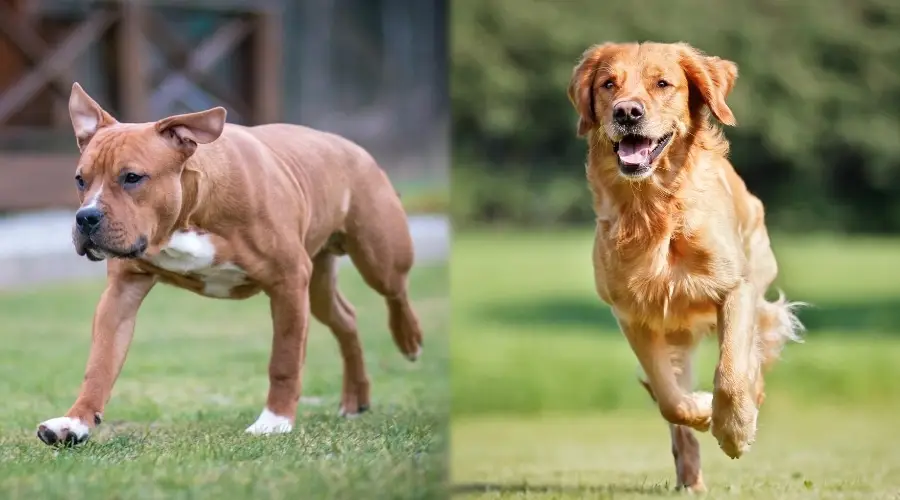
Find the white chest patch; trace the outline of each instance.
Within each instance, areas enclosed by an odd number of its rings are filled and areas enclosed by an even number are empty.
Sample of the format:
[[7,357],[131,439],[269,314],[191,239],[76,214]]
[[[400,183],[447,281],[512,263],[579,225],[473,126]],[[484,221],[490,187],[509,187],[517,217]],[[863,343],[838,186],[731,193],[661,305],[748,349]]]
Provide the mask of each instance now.
[[246,271],[231,262],[215,263],[216,249],[208,234],[202,234],[192,231],[178,231],[172,235],[167,245],[160,250],[158,254],[147,259],[158,267],[171,272],[185,275],[189,274],[199,276],[204,284],[204,294],[210,296],[228,298],[233,287],[247,283]]

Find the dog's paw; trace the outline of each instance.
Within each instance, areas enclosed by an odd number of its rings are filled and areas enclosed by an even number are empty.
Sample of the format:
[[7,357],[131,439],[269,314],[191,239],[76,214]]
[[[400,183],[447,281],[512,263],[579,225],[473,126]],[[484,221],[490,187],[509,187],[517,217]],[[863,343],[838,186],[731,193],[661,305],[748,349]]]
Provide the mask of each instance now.
[[51,419],[39,424],[37,431],[37,437],[46,444],[51,446],[55,445],[72,446],[80,444],[88,440],[90,433],[88,425],[78,418],[66,417],[60,417]]
[[[702,415],[712,415],[713,394],[709,392],[693,392],[691,397]],[[691,427],[700,432],[707,432],[711,425],[711,418],[707,417]]]
[[723,402],[715,401],[713,409],[711,432],[716,438],[720,447],[726,455],[733,459],[739,458],[747,452],[755,441],[757,428],[758,408],[753,404],[753,400],[748,396],[736,398],[722,395],[717,397]]
[[338,416],[343,418],[352,419],[358,417],[363,413],[367,412],[369,409],[369,405],[359,405],[354,408],[349,407],[342,404],[339,409]]
[[701,478],[698,481],[692,484],[688,485],[686,484],[677,486],[675,491],[679,491],[688,495],[699,494],[703,494],[707,493],[707,488]]
[[418,360],[421,356],[423,352],[423,348],[421,344],[418,344],[415,351],[405,354],[406,357],[409,361],[414,362]]
[[292,431],[293,425],[290,418],[276,415],[267,408],[262,411],[262,412],[256,421],[244,431],[253,435],[263,435],[287,433]]

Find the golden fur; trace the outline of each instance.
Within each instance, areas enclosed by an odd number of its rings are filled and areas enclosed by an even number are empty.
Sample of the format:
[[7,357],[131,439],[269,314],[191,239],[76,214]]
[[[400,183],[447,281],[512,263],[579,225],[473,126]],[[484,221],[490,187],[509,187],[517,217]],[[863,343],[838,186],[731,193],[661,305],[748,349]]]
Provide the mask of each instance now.
[[[783,297],[774,303],[763,298],[778,271],[767,233],[762,202],[750,193],[727,159],[728,143],[709,115],[728,126],[737,122],[726,101],[738,75],[734,62],[705,55],[687,44],[609,43],[590,47],[575,68],[567,94],[579,115],[577,130],[588,142],[587,176],[596,211],[596,233],[593,260],[597,293],[612,309],[646,376],[642,381],[670,425],[679,487],[703,491],[698,444],[691,429],[711,430],[724,452],[734,459],[740,457],[755,440],[757,411],[764,398],[762,369],[773,363],[787,339],[796,339],[801,326]],[[711,332],[718,332],[720,351],[713,393],[694,392],[690,357],[700,338]],[[618,143],[631,133],[650,138],[663,148],[638,177],[625,175],[617,153]],[[614,118],[614,107],[624,102],[639,104],[644,113],[628,133]]]

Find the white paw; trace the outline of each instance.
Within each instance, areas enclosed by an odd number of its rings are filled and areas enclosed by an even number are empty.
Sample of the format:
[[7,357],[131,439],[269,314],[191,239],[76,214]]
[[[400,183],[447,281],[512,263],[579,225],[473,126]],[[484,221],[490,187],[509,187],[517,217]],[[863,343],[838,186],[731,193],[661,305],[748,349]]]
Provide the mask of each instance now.
[[244,431],[254,435],[263,435],[287,433],[292,431],[293,425],[289,418],[276,415],[266,407],[255,422]]
[[45,444],[51,445],[62,444],[68,446],[75,445],[85,442],[89,437],[89,428],[84,422],[77,418],[63,417],[59,417],[45,421],[38,426],[37,435]]
[[713,399],[713,394],[710,392],[697,391],[691,394],[695,402],[699,407],[705,411],[707,410],[711,412]]
[[408,360],[414,362],[422,355],[423,351],[423,346],[419,345],[415,353],[411,354],[410,354],[406,356]]
[[[709,392],[698,391],[698,392],[691,393],[691,398],[697,406],[701,413],[711,415],[712,413],[713,394]],[[693,427],[694,429],[700,432],[707,432],[711,425],[711,417],[709,417],[701,424]]]
[[369,405],[359,405],[357,411],[353,412],[349,411],[342,405],[339,409],[338,416],[349,419],[353,419],[359,417],[363,413],[367,412],[369,409]]

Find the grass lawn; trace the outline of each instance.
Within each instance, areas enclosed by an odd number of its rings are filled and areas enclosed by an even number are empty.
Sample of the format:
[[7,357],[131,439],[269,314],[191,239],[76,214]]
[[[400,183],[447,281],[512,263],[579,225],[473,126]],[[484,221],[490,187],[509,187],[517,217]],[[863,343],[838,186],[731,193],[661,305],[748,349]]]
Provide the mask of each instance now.
[[450,202],[450,191],[445,181],[435,181],[430,179],[422,182],[403,181],[395,182],[394,186],[400,196],[404,208],[408,214],[444,214],[449,210]]
[[[616,328],[613,319],[594,293],[590,256],[593,235],[588,231],[532,234],[496,231],[455,234],[451,270],[453,340],[451,350],[453,401],[451,468],[455,491],[469,498],[649,498],[670,494],[674,475],[667,427],[635,380],[636,361]],[[701,435],[705,479],[713,498],[900,498],[900,456],[896,416],[900,410],[900,273],[896,266],[900,241],[814,237],[773,236],[782,269],[780,283],[790,298],[816,304],[800,314],[810,331],[804,344],[787,346],[783,359],[767,379],[768,398],[760,416],[759,439],[749,454],[735,462],[726,458],[710,435]],[[700,352],[697,371],[700,386],[710,389],[716,350],[711,341]]]
[[294,432],[284,436],[252,437],[243,432],[263,407],[268,388],[267,366],[272,336],[269,308],[264,295],[245,301],[215,301],[163,285],[154,289],[142,307],[131,352],[105,412],[105,420],[85,446],[57,451],[41,443],[34,434],[38,422],[64,414],[77,395],[88,353],[93,310],[102,288],[102,282],[0,295],[3,343],[0,359],[0,498],[132,499],[141,498],[440,498],[445,493],[448,397],[447,366],[449,309],[446,266],[418,267],[411,276],[411,293],[425,333],[426,352],[417,363],[409,363],[396,351],[387,328],[386,310],[380,297],[364,285],[351,265],[342,269],[341,288],[356,307],[372,386],[373,410],[352,421],[337,417],[342,375],[341,357],[331,332],[312,321],[301,403]]

